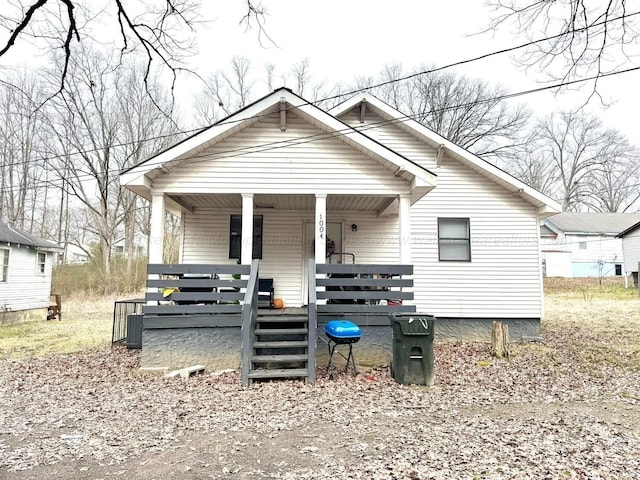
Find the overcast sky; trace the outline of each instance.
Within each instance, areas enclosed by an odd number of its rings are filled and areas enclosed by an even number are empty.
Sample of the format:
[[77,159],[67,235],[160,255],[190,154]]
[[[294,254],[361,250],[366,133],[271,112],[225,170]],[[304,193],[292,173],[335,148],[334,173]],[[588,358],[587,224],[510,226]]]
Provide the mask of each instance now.
[[[477,34],[488,25],[491,11],[482,0],[431,1],[419,0],[325,0],[321,2],[298,0],[263,0],[267,11],[265,29],[277,46],[264,39],[262,48],[257,40],[255,28],[247,32],[237,24],[243,13],[244,1],[203,1],[202,16],[210,21],[199,37],[200,54],[192,65],[202,75],[220,68],[227,68],[232,55],[246,56],[259,71],[264,63],[273,63],[281,70],[305,58],[309,59],[312,77],[316,81],[325,79],[329,82],[351,82],[358,76],[375,76],[386,63],[400,62],[408,70],[422,64],[444,65],[522,43],[525,39],[515,37],[510,31],[502,31],[497,34]],[[621,129],[635,144],[640,144],[640,138],[635,117],[640,109],[640,96],[636,92],[640,79],[640,72],[634,72],[601,81],[599,89],[607,99],[618,103],[605,111],[594,102],[592,112],[601,117],[606,125]],[[533,70],[525,72],[515,66],[508,54],[482,60],[455,69],[458,73],[504,84],[512,93],[538,87],[547,79],[543,73]],[[587,95],[586,91],[581,93],[557,97],[550,93],[539,93],[521,97],[518,101],[528,104],[536,113],[543,114],[559,108],[571,108],[583,102]]]

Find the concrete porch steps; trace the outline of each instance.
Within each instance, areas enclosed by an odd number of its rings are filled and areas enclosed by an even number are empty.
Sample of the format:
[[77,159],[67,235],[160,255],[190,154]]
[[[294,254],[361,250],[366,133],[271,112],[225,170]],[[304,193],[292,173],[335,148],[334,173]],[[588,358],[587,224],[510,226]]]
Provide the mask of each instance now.
[[307,379],[309,375],[308,336],[308,320],[306,316],[281,314],[259,314],[254,332],[251,350],[249,377],[250,381],[263,379],[268,380],[282,378],[298,378]]

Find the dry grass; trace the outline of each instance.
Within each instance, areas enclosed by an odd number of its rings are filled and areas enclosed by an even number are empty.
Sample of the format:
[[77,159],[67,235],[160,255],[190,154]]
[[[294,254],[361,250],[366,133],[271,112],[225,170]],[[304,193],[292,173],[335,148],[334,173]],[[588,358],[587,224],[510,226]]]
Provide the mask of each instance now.
[[[636,289],[625,289],[621,279],[605,279],[601,287],[596,279],[546,279],[545,284],[546,317],[543,323],[543,335],[547,344],[516,346],[516,352],[533,349],[541,362],[553,362],[554,349],[563,348],[573,351],[577,364],[585,368],[592,368],[594,364],[604,362],[640,371],[640,302]],[[44,356],[51,354],[66,354],[109,347],[111,339],[113,304],[115,297],[76,296],[63,299],[63,321],[37,322],[0,328],[0,359],[15,359]]]
[[0,327],[0,359],[11,359],[15,360],[25,358],[40,357],[52,354],[68,354],[108,347],[111,341],[113,302],[114,298],[78,296],[67,299],[63,298],[63,321],[48,321],[25,323],[8,326]]
[[[625,289],[622,279],[604,279],[601,287],[596,279],[547,279],[545,283],[545,307],[546,315],[543,324],[543,337],[556,348],[563,348],[571,351],[575,357],[576,368],[593,369],[594,365],[604,363],[640,371],[640,301],[637,290],[631,288]],[[548,355],[553,356],[555,350],[539,348],[540,356]]]

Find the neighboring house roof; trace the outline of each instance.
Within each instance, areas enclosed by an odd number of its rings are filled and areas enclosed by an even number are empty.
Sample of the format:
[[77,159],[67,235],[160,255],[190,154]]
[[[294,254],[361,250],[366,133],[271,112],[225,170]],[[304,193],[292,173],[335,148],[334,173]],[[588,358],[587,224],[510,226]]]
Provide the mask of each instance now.
[[[228,117],[207,128],[200,131],[175,145],[129,169],[122,174],[121,183],[142,196],[150,199],[150,182],[162,172],[166,172],[175,166],[187,161],[196,154],[220,141],[257,122],[265,115],[278,111],[284,100],[287,111],[294,110],[296,114],[333,136],[383,163],[395,175],[402,176],[424,194],[436,185],[436,174],[362,133],[285,88],[280,88]],[[266,145],[255,145],[256,150],[263,149]],[[247,153],[253,151],[247,148]]]
[[56,244],[47,240],[42,239],[12,226],[0,222],[0,243],[14,244],[35,247],[42,250],[58,251],[62,249]]
[[541,237],[556,237],[557,233],[555,232],[546,225],[541,225],[540,228],[540,233]]
[[364,101],[366,105],[385,120],[392,122],[400,128],[431,145],[442,152],[443,150],[469,167],[475,170],[528,201],[537,207],[540,215],[552,215],[561,211],[561,206],[557,202],[512,176],[506,172],[443,137],[432,130],[400,112],[396,109],[369,93],[362,92],[329,110],[330,114],[338,117],[359,105]]
[[565,233],[582,234],[590,234],[609,235],[614,236],[619,234],[640,221],[640,213],[600,213],[578,212],[563,212],[543,221],[552,229],[556,229]]
[[638,222],[632,225],[618,234],[617,237],[621,238],[627,235],[640,228],[640,221],[638,221]]

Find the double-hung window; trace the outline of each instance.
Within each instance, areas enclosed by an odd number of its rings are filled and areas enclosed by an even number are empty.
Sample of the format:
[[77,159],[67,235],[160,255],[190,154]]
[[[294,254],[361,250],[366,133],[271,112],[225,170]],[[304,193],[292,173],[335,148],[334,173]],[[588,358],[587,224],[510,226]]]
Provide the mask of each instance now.
[[9,257],[10,252],[9,249],[0,248],[0,282],[7,282],[8,275]]
[[[242,215],[231,215],[230,220],[229,258],[234,259],[241,259],[242,241]],[[253,234],[252,257],[254,259],[262,259],[262,247],[263,225],[263,215],[254,215],[253,222]]]
[[471,261],[470,230],[470,223],[469,218],[438,218],[438,239],[439,261],[454,261],[467,262]]
[[40,275],[44,275],[46,270],[46,253],[42,252],[38,252],[37,257],[36,274]]

